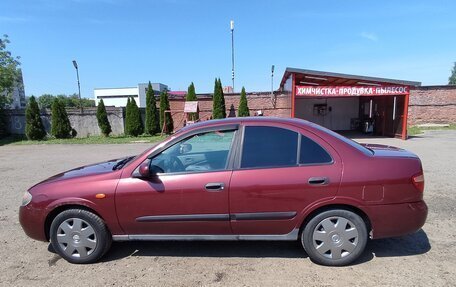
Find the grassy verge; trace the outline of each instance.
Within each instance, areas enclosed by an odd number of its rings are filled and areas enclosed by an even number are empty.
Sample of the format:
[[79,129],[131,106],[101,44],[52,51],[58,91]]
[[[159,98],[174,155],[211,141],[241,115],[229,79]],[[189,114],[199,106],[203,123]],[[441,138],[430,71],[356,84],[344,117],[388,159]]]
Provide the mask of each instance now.
[[428,127],[418,126],[409,126],[408,129],[408,134],[413,136],[414,135],[420,134],[427,130],[456,130],[456,123],[452,123],[454,124],[449,124],[449,126],[447,127],[432,126]]
[[141,136],[137,137],[119,136],[112,136],[108,137],[100,136],[92,136],[84,138],[58,139],[50,138],[40,141],[36,141],[28,140],[23,136],[13,135],[5,138],[0,139],[0,145],[20,145],[43,144],[114,144],[137,143],[151,143],[163,140],[166,136]]

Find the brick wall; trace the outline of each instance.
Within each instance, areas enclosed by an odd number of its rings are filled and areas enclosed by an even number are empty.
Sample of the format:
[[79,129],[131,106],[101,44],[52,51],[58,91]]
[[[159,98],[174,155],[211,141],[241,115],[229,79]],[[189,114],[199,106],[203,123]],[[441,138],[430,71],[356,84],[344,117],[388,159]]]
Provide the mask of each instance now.
[[414,125],[428,123],[456,123],[456,85],[450,86],[444,85],[446,86],[424,86],[411,90],[410,95],[408,125]]
[[[284,94],[276,94],[276,104],[274,108],[270,92],[261,93],[251,93],[247,94],[247,98],[251,116],[253,116],[255,111],[259,110],[263,111],[264,116],[290,117],[291,107],[290,97]],[[170,107],[173,112],[172,113],[175,129],[180,129],[183,125],[183,112],[185,100],[181,97],[170,98]],[[199,114],[201,120],[209,120],[212,114],[212,99],[211,95],[205,95],[198,95],[198,101],[200,113]],[[229,114],[231,105],[233,104],[236,116],[240,99],[240,94],[225,94],[225,102],[227,117]]]

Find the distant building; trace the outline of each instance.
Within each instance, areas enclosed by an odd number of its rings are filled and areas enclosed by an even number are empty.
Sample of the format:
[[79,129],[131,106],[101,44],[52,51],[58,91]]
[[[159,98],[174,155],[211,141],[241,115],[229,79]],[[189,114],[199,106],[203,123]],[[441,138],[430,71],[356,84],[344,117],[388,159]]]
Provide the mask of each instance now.
[[[101,98],[106,106],[126,107],[127,102],[128,97],[133,97],[139,107],[146,107],[146,95],[148,83],[140,83],[135,87],[113,88],[94,88],[94,99],[97,106]],[[152,83],[152,87],[154,91],[155,95],[159,95],[162,91],[168,90],[168,86],[160,83]]]
[[7,108],[12,109],[21,109],[26,107],[26,102],[24,85],[23,80],[22,72],[20,69],[17,81],[15,85],[12,90],[12,99],[11,103],[7,106]]

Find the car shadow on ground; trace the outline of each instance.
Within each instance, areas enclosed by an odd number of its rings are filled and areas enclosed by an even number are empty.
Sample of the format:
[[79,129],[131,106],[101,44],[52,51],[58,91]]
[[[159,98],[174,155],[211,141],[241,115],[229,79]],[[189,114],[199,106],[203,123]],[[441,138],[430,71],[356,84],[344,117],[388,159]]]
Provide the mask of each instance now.
[[[138,241],[134,242],[114,242],[110,251],[102,258],[101,262],[106,262],[128,257],[145,256],[200,257],[228,257],[263,258],[307,258],[308,256],[302,248],[299,242],[276,242],[254,241],[158,241],[145,242]],[[363,254],[353,265],[360,264],[371,260],[375,257],[387,257],[410,256],[423,254],[432,249],[427,236],[423,229],[413,234],[396,238],[382,239],[369,241]]]

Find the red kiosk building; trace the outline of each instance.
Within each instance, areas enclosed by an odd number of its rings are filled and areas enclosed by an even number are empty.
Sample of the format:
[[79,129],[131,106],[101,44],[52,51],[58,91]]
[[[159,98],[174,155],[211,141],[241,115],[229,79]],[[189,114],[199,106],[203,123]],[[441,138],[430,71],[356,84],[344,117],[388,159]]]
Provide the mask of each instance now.
[[287,68],[280,84],[280,91],[289,94],[291,102],[291,117],[302,118],[321,125],[335,131],[351,131],[358,130],[376,135],[407,138],[407,119],[410,88],[422,85],[420,82],[407,81],[345,74],[292,68]]

